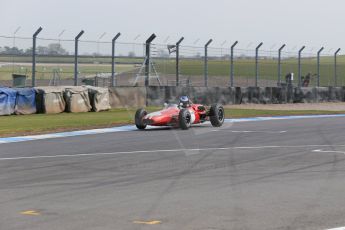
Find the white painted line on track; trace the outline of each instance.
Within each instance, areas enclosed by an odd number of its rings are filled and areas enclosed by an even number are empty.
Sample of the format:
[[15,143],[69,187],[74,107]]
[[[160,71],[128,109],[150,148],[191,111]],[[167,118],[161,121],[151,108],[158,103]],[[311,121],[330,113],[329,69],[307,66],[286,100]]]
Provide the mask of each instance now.
[[304,148],[309,147],[307,148],[316,147],[345,147],[345,145],[293,145],[291,146],[252,146],[236,147],[233,148],[237,149],[253,149],[270,148]]
[[336,227],[338,228],[325,229],[328,230],[345,230],[345,227]]
[[313,152],[317,152],[328,153],[340,153],[345,154],[345,152],[343,151],[328,150],[316,149],[317,150],[313,150]]
[[[135,126],[131,125],[109,128],[87,130],[75,131],[69,132],[55,133],[39,135],[24,136],[14,137],[10,137],[0,138],[0,144],[13,143],[29,141],[48,139],[55,138],[70,137],[88,135],[97,134],[112,133],[137,130]],[[276,120],[284,120],[299,119],[322,118],[334,118],[345,117],[345,114],[332,114],[330,115],[312,115],[290,116],[286,116],[264,117],[245,118],[233,119],[225,119],[225,123],[230,123],[251,122],[265,121]],[[153,129],[158,128],[156,127],[148,127],[148,129]]]
[[72,154],[50,155],[24,156],[18,157],[14,157],[0,158],[0,161],[18,160],[33,159],[55,158],[76,157],[81,157],[104,156],[108,156],[124,154],[148,153],[173,152],[186,152],[213,151],[224,150],[247,149],[258,149],[281,148],[300,148],[323,147],[345,147],[345,145],[302,145],[298,146],[263,146],[241,147],[233,147],[211,148],[207,148],[185,149],[172,149],[150,150],[128,151],[113,152],[105,153],[90,153]]
[[212,132],[224,132],[241,133],[255,133],[272,134],[277,134],[286,133],[287,131],[283,130],[285,131],[262,131],[246,130],[243,131],[239,130],[231,130],[219,129],[217,130],[212,130]]

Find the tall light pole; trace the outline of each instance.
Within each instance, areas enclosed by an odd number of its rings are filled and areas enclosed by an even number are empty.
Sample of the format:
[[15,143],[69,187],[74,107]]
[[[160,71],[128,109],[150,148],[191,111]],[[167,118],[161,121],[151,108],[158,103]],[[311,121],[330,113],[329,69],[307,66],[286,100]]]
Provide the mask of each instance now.
[[100,36],[97,41],[97,56],[99,56],[100,52],[100,48],[99,44],[101,39],[106,35],[106,32],[105,32],[101,35]]

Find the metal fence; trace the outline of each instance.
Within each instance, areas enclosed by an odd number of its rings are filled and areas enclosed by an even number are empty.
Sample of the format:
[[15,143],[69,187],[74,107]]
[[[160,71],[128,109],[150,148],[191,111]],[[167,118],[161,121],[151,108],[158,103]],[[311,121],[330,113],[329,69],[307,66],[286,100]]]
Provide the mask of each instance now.
[[[263,48],[262,43],[243,49],[240,42],[236,42],[227,46],[223,44],[218,48],[211,39],[200,46],[188,46],[183,44],[183,37],[172,44],[161,44],[155,43],[155,34],[142,43],[138,42],[118,42],[120,33],[115,35],[111,41],[105,41],[100,38],[95,41],[83,40],[83,32],[77,33],[74,39],[64,39],[60,36],[53,39],[39,37],[40,29],[31,37],[0,36],[0,85],[11,86],[25,85],[30,86],[69,85],[124,86],[158,85],[203,86],[277,86],[291,83],[296,86],[343,86],[345,82],[345,58],[339,55],[340,50],[312,49],[305,47],[298,47],[290,48],[284,45],[270,48],[269,50]],[[19,77],[23,81],[18,81]]]

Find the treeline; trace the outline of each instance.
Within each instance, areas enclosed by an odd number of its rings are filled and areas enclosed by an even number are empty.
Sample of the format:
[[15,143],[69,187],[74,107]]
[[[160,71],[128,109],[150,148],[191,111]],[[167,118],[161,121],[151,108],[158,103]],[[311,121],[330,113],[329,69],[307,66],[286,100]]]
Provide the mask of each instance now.
[[[69,53],[58,43],[52,43],[47,46],[38,46],[36,49],[37,54],[42,55],[68,55]],[[17,47],[13,47],[5,46],[4,47],[0,47],[0,54],[13,55],[28,55],[32,54],[32,48],[29,48],[24,50]]]

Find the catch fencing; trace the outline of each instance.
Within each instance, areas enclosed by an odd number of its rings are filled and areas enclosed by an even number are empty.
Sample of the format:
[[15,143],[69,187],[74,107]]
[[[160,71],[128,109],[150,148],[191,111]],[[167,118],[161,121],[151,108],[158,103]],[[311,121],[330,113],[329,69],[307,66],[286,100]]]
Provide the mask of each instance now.
[[33,37],[7,36],[0,36],[0,85],[9,86],[46,86],[69,85],[119,86],[177,86],[216,86],[220,87],[237,86],[243,87],[248,86],[268,87],[290,85],[297,86],[345,86],[345,58],[340,55],[340,49],[331,49],[303,47],[289,47],[284,45],[272,46],[268,49],[260,43],[248,45],[237,42],[231,44],[224,42],[219,46],[212,39],[201,45],[184,45],[184,38],[165,44],[156,43],[153,35],[144,42],[135,41],[131,42],[125,42],[119,41],[120,34],[115,35],[110,41],[105,41],[104,34],[97,40],[83,40],[83,33],[77,33],[73,39],[64,39],[61,32],[58,37],[53,39],[40,37],[39,29]]

